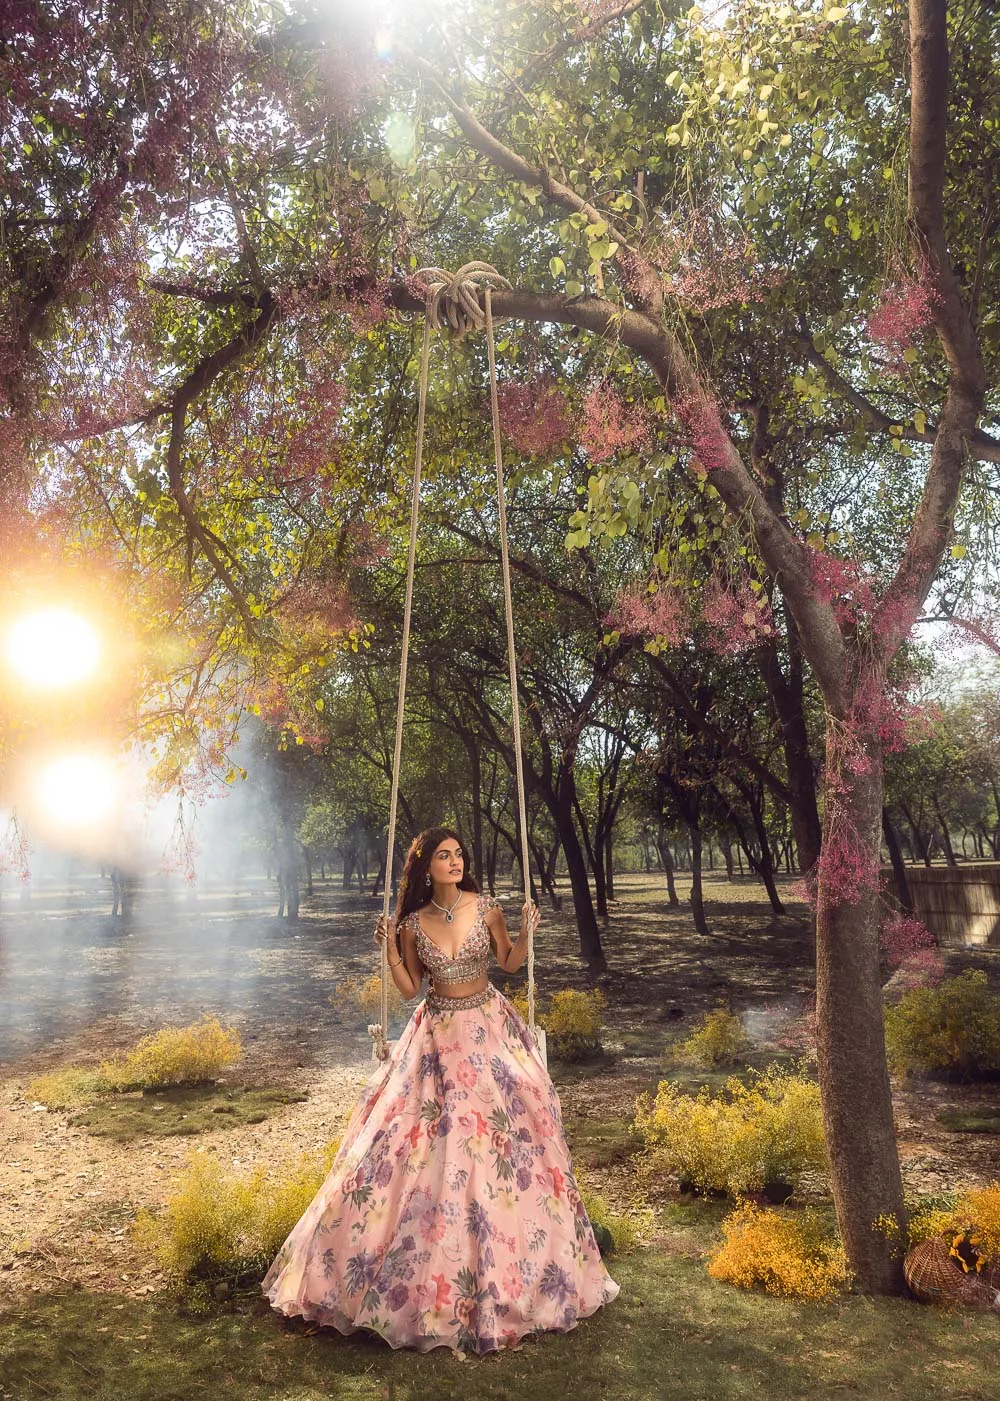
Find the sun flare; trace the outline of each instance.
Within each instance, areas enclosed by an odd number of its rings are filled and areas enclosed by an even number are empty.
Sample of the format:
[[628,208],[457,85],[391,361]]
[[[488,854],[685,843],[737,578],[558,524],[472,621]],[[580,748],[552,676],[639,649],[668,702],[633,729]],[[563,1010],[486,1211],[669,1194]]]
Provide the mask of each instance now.
[[114,771],[107,760],[91,755],[79,754],[63,756],[49,761],[40,771],[37,782],[39,804],[47,821],[64,827],[81,828],[99,824],[111,814],[118,796],[118,786]]
[[80,682],[94,673],[101,658],[101,644],[96,630],[84,616],[68,608],[48,607],[34,612],[20,619],[8,630],[5,648],[6,659],[10,668],[23,683],[42,689],[55,689]]

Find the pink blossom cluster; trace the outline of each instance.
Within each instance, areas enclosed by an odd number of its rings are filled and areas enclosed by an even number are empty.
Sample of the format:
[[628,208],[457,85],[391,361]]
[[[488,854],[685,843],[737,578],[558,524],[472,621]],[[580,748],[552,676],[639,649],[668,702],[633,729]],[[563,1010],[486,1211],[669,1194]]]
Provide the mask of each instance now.
[[549,456],[559,451],[572,435],[573,423],[568,400],[551,377],[542,375],[527,383],[509,382],[499,386],[498,396],[501,426],[505,435],[522,455]]
[[[649,251],[649,263],[663,273],[661,287],[696,314],[703,314],[730,306],[759,302],[770,289],[780,284],[786,274],[779,270],[766,270],[756,264],[754,247],[746,242],[739,246],[725,230],[717,228],[705,216],[695,215],[683,229],[662,230]],[[638,284],[649,281],[649,273],[637,263],[631,269],[626,265],[625,274],[638,295],[645,289]]]
[[30,871],[28,859],[30,848],[22,833],[16,817],[11,816],[0,845],[0,874],[11,874],[22,883],[28,883],[30,879]]
[[690,632],[690,619],[685,599],[679,590],[661,585],[653,591],[641,586],[627,589],[620,594],[613,609],[604,620],[606,625],[615,629],[625,636],[662,638],[672,647],[680,646]]
[[323,638],[335,638],[356,622],[349,598],[342,584],[336,580],[310,580],[297,582],[284,596],[279,606],[280,613],[289,623],[304,631],[323,634]]
[[687,434],[689,443],[702,467],[709,472],[724,468],[734,454],[729,435],[723,423],[717,401],[702,389],[698,389],[675,403],[674,409]]
[[832,901],[850,903],[858,901],[865,892],[877,889],[879,874],[877,854],[863,840],[851,821],[841,812],[835,811],[833,820],[829,823],[817,865],[818,892],[826,902]]
[[765,595],[754,595],[748,580],[729,581],[713,578],[704,591],[701,611],[703,622],[710,628],[705,644],[719,655],[733,655],[758,645],[775,634],[772,609]]
[[355,568],[370,567],[387,558],[391,552],[389,544],[378,536],[371,524],[365,521],[356,521],[351,524],[348,534],[348,545],[350,564]]
[[328,374],[299,393],[295,415],[299,424],[293,431],[280,467],[274,475],[281,484],[299,483],[318,484],[329,467],[336,459],[340,437],[340,420],[347,395],[346,385]]
[[833,605],[838,622],[842,625],[857,623],[863,615],[870,615],[874,608],[876,599],[871,576],[864,572],[864,568],[859,562],[830,555],[824,552],[810,551],[809,564],[813,589],[817,597]]
[[1000,655],[1000,621],[995,617],[981,616],[955,615],[950,620],[952,626],[981,644],[996,655]]
[[936,949],[923,949],[904,960],[898,971],[899,980],[908,991],[918,987],[929,987],[938,985],[945,976],[945,962]]
[[883,290],[877,306],[869,315],[866,323],[869,336],[874,344],[886,352],[888,362],[896,367],[902,362],[904,352],[931,323],[938,294],[930,284],[929,274],[925,271],[919,278],[907,276]]
[[195,885],[197,878],[195,859],[198,849],[192,832],[185,822],[182,812],[179,812],[173,830],[164,850],[160,864],[161,873],[169,875],[180,874],[188,885]]
[[880,945],[887,964],[892,969],[897,968],[917,954],[936,949],[936,939],[920,919],[914,915],[901,910],[893,910],[883,918],[880,934]]
[[593,462],[602,462],[621,452],[641,452],[651,444],[653,437],[653,426],[648,412],[641,404],[626,401],[610,383],[602,381],[591,388],[583,400],[583,419],[579,440]]

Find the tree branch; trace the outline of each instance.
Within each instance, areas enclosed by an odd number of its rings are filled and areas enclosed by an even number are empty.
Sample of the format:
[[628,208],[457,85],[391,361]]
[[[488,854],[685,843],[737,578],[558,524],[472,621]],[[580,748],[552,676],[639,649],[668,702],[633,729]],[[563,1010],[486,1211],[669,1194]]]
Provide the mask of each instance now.
[[891,658],[911,630],[930,589],[952,534],[954,517],[972,441],[986,395],[986,375],[974,327],[950,263],[945,233],[943,197],[949,91],[949,62],[946,0],[910,0],[911,111],[909,169],[909,221],[917,266],[932,291],[934,324],[950,368],[949,385],[931,455],[931,462],[907,545],[897,573],[873,618],[872,629],[883,661]]

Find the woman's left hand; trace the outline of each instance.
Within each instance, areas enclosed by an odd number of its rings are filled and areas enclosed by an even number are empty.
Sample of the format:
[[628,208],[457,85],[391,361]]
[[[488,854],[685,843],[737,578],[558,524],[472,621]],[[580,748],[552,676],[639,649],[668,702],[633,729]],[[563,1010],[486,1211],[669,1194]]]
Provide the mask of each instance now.
[[536,932],[541,921],[541,916],[537,905],[533,902],[522,904],[521,921],[521,936],[525,935],[529,932],[533,936]]

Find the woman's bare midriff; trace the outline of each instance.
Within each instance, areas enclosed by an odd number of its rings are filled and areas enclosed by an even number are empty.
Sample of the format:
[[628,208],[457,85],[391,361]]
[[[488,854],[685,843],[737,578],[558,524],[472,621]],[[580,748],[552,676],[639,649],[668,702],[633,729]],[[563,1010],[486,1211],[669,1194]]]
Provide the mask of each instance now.
[[452,997],[463,997],[472,995],[479,992],[485,991],[488,985],[488,980],[486,976],[469,982],[436,984],[431,979],[431,987],[435,996],[443,998]]

